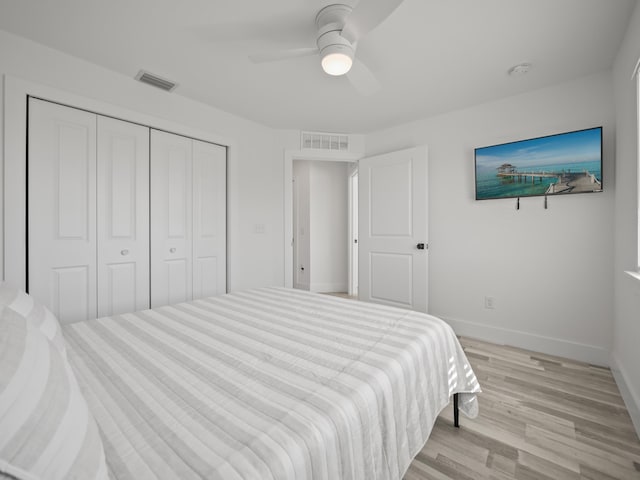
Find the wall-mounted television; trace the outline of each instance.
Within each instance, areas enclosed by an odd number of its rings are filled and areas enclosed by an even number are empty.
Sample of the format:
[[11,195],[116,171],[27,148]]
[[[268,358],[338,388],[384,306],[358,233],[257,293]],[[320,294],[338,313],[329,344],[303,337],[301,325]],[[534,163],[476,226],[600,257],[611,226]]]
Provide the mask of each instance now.
[[601,192],[603,159],[602,150],[602,127],[591,128],[479,148],[475,148],[475,192],[476,200],[535,196]]

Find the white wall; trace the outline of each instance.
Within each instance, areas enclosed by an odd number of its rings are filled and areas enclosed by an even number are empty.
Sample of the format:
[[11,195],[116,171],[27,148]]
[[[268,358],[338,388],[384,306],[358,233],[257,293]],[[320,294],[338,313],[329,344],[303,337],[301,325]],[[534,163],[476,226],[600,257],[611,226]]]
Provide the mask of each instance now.
[[[111,111],[125,112],[123,118],[127,117],[129,112],[153,126],[171,125],[186,132],[197,131],[231,145],[228,176],[229,268],[229,289],[234,290],[256,286],[283,284],[283,222],[282,207],[283,175],[282,156],[284,135],[294,138],[289,132],[278,132],[182,97],[176,93],[168,94],[97,66],[0,30],[0,73],[6,86],[6,76],[22,79],[72,94],[83,99],[90,99],[89,103],[107,105]],[[5,91],[0,106],[5,122],[5,104],[9,93]],[[1,141],[2,163],[6,154],[4,136]],[[6,231],[3,235],[10,236],[16,232]],[[3,123],[0,130],[4,132]]]
[[[604,72],[568,83],[376,132],[366,137],[367,156],[423,144],[429,145],[429,229],[430,261],[429,286],[430,312],[450,322],[457,333],[606,365],[612,340],[614,159],[615,136],[611,73]],[[474,148],[600,125],[604,126],[604,193],[549,198],[549,208],[544,210],[542,197],[521,199],[520,210],[515,209],[516,199],[474,201]],[[484,309],[484,296],[495,297],[495,310]]]
[[617,133],[616,152],[615,232],[614,284],[615,288],[612,369],[615,375],[636,428],[640,436],[640,349],[638,343],[640,339],[640,281],[623,272],[627,270],[634,270],[637,264],[638,234],[637,230],[638,200],[638,128],[636,83],[631,78],[636,63],[640,57],[640,5],[637,5],[628,27],[624,41],[618,53],[614,67],[614,84]]
[[348,254],[347,250],[348,240],[348,189],[347,176],[349,164],[345,162],[321,162],[310,162],[310,257],[311,265],[310,290],[318,292],[346,292],[348,285]]

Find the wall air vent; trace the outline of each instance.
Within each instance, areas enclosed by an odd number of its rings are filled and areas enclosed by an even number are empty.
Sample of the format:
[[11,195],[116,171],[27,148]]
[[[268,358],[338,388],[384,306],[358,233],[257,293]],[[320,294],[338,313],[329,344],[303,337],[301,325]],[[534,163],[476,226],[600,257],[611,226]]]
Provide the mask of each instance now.
[[139,80],[139,81],[156,87],[169,92],[173,91],[177,86],[178,84],[174,82],[160,77],[156,75],[146,71],[140,70],[134,79]]
[[349,149],[349,136],[347,135],[331,133],[311,132],[302,132],[301,137],[301,149],[307,149],[326,150],[343,152],[347,152]]

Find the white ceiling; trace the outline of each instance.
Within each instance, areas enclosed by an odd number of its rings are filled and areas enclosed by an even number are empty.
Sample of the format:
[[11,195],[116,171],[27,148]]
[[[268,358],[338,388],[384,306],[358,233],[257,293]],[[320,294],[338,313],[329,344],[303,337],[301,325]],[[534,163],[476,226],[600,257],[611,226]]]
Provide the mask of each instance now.
[[[322,72],[318,56],[295,58],[272,63],[253,64],[247,55],[281,49],[315,45],[315,14],[331,0],[0,0],[0,29],[23,36],[133,78],[141,68],[180,83],[172,95],[181,95],[275,128],[364,133],[424,117],[548,86],[610,68],[637,0],[405,0],[391,16],[359,42],[356,56],[366,63],[382,84],[382,90],[370,96],[359,95],[345,77],[330,77]],[[533,70],[526,76],[510,77],[506,70],[520,62],[532,62]],[[358,0],[343,0],[352,7]]]

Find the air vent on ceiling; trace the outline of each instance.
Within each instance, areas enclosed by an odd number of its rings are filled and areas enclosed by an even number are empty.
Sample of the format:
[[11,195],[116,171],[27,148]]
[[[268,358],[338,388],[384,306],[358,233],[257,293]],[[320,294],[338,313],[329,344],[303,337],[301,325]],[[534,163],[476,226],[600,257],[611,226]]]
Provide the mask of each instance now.
[[327,133],[313,132],[302,132],[301,141],[301,149],[318,149],[345,152],[349,150],[349,136],[347,135]]
[[135,79],[148,84],[169,92],[173,91],[177,87],[177,83],[160,77],[156,75],[146,71],[140,70]]

